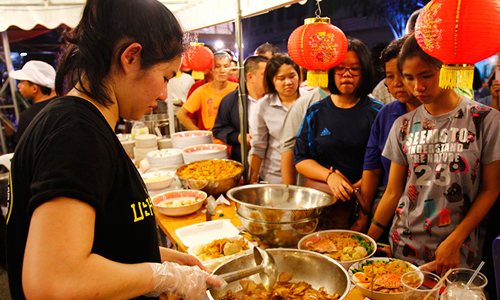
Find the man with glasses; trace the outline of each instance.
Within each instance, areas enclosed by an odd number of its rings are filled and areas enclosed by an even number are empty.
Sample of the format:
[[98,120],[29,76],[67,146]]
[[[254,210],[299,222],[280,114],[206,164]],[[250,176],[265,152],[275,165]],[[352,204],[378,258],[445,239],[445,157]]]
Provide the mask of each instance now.
[[201,129],[211,130],[213,128],[221,100],[226,95],[237,88],[238,84],[228,81],[231,58],[226,52],[216,52],[214,55],[214,61],[212,68],[213,80],[195,90],[180,109],[176,116],[188,130],[199,130],[200,128],[189,118],[188,113],[196,115],[200,111],[201,121],[197,122],[205,128]]

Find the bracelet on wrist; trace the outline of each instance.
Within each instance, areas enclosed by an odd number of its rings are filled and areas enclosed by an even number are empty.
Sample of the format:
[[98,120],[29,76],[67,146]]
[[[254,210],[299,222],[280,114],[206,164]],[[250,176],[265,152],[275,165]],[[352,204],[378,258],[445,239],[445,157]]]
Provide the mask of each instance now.
[[383,230],[385,230],[387,226],[385,226],[380,223],[374,219],[372,219],[371,222],[375,225]]

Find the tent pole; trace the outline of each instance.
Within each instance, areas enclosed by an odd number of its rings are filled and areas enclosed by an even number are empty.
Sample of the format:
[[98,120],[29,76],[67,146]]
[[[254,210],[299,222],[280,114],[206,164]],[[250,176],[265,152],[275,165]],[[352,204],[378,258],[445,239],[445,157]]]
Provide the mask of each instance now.
[[[5,55],[5,60],[7,68],[7,73],[14,70],[11,58],[10,47],[8,38],[7,31],[2,31],[2,37],[3,47]],[[16,120],[19,121],[19,114],[16,97],[15,82],[12,77],[8,76],[7,80],[9,84],[12,97],[12,102],[14,110]],[[2,147],[3,152],[5,155],[8,151],[5,139],[5,133],[2,127],[2,130],[0,136]],[[2,122],[2,126],[5,124]]]
[[235,29],[236,41],[238,49],[239,82],[240,82],[238,87],[239,103],[240,128],[241,140],[241,157],[244,170],[243,174],[244,184],[248,184],[249,180],[248,149],[246,136],[247,130],[247,112],[246,89],[246,84],[245,86],[246,79],[244,74],[243,59],[242,23],[241,21],[242,17],[241,6],[240,0],[236,0],[236,8]]

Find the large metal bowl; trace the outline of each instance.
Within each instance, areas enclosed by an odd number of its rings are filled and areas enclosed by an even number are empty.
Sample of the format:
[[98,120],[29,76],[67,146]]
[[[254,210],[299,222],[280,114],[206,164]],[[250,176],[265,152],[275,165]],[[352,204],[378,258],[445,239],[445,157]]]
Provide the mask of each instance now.
[[188,167],[188,166],[198,162],[192,162],[181,166],[177,169],[176,173],[183,188],[201,190],[205,192],[209,195],[218,196],[226,192],[237,185],[241,178],[243,172],[243,168],[242,164],[236,161],[228,159],[211,159],[217,161],[224,161],[235,165],[241,167],[241,172],[236,175],[231,177],[212,180],[199,180],[189,179],[179,176],[179,172]]
[[[347,271],[335,261],[323,255],[308,251],[292,249],[268,249],[267,251],[272,255],[277,265],[279,274],[285,271],[294,273],[292,282],[304,281],[310,284],[316,289],[323,287],[330,293],[339,293],[342,300],[350,290],[350,281]],[[248,254],[243,256],[238,256],[221,264],[212,272],[215,274],[222,274],[255,266],[255,262],[252,254]],[[229,290],[237,291],[242,289],[238,281],[229,283],[223,290],[218,291],[214,289],[207,291],[209,299],[214,300],[219,300]],[[260,278],[257,274],[244,279],[250,279],[260,284]]]
[[277,223],[261,222],[248,219],[236,213],[245,229],[252,235],[257,237],[266,244],[276,247],[287,247],[296,246],[298,241],[305,236],[314,232],[316,229],[319,222],[319,216],[312,218],[298,220],[293,222],[281,223]]
[[259,222],[280,223],[286,223],[315,218],[322,214],[324,208],[335,203],[336,199],[329,194],[312,188],[298,186],[279,184],[256,184],[242,186],[230,189],[227,193],[228,197],[235,202],[236,212],[241,216],[250,220]]

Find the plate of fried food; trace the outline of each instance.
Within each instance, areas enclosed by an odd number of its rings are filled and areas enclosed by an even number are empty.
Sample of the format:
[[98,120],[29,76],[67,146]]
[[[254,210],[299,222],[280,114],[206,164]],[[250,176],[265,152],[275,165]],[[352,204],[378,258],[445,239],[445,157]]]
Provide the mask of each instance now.
[[[408,262],[393,258],[385,258],[380,257],[376,258],[372,258],[361,261],[354,264],[350,267],[349,272],[352,281],[356,284],[356,288],[366,297],[376,300],[400,300],[404,299],[403,285],[401,281],[401,278],[405,273],[419,270],[416,266]],[[415,277],[414,287],[419,286],[422,281]]]
[[364,234],[355,231],[345,230],[326,230],[324,231],[320,231],[304,236],[298,243],[298,248],[301,249],[321,253],[337,261],[347,270],[349,269],[352,264],[371,257],[375,253],[377,245],[375,241],[370,237]]

